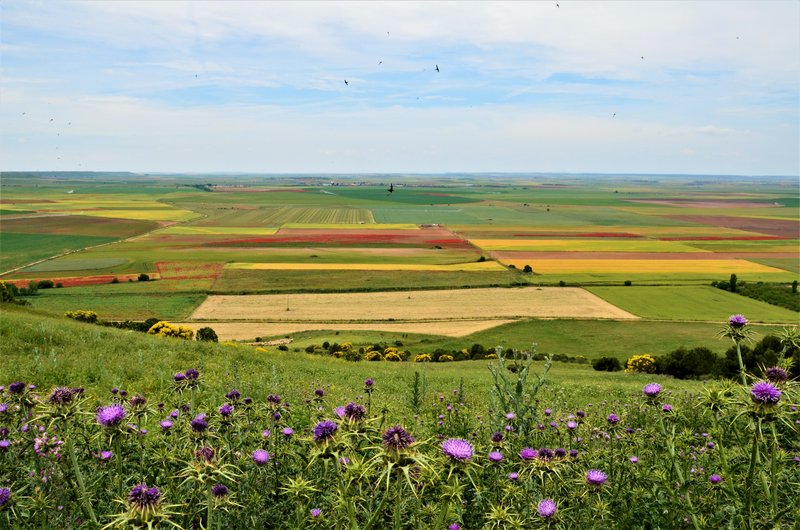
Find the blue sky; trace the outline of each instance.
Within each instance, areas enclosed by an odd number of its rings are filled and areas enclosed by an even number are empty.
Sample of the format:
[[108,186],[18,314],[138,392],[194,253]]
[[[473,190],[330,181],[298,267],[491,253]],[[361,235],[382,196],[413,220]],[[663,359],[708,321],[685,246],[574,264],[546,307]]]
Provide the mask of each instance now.
[[800,2],[573,2],[380,2],[73,2],[4,0],[0,5],[0,165],[5,170],[108,170],[194,172],[456,172],[460,171],[763,174],[800,175]]

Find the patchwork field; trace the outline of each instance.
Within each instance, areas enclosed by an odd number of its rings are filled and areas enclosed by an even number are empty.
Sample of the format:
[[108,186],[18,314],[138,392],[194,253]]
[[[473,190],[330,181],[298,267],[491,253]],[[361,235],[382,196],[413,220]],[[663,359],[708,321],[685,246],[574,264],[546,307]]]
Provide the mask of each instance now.
[[369,293],[260,295],[242,296],[210,296],[191,315],[191,319],[216,320],[243,320],[329,322],[399,320],[436,321],[526,318],[524,317],[556,318],[633,319],[637,317],[610,304],[583,289],[571,288],[529,288],[510,289],[482,289]]

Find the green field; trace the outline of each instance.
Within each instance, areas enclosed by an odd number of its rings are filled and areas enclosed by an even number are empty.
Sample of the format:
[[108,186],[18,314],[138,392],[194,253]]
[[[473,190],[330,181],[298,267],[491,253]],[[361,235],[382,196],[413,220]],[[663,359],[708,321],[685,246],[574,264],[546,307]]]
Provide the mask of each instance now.
[[743,314],[752,322],[797,324],[799,315],[795,312],[708,286],[641,287],[637,286],[628,287],[590,287],[588,290],[613,304],[641,317],[651,319],[678,320],[713,320],[723,322],[732,314]]
[[[135,293],[125,292],[125,284],[120,284],[120,292],[114,292],[117,285],[103,286],[103,293],[95,286],[95,292],[86,292],[89,288],[52,289],[40,290],[36,296],[27,298],[32,307],[52,314],[63,315],[66,311],[81,310],[95,311],[102,319],[119,320],[143,320],[153,317],[168,320],[180,320],[186,318],[204,299],[206,295],[194,293],[164,293],[158,284],[164,282],[152,282],[156,287],[153,292],[145,293],[141,292]],[[83,289],[84,293],[76,294],[73,289]]]
[[112,237],[49,234],[25,233],[19,233],[0,231],[0,271],[4,271],[12,268],[17,267],[61,253],[110,242],[118,238]]

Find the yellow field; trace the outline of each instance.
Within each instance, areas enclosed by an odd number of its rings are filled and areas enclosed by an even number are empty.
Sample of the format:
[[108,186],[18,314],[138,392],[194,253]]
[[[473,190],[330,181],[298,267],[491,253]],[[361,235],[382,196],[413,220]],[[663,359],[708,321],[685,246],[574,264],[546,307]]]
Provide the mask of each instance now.
[[88,216],[140,220],[167,221],[185,221],[193,219],[200,215],[195,212],[186,210],[174,209],[151,209],[109,210],[96,210],[84,211],[75,209],[69,213]]
[[367,263],[248,263],[240,262],[228,263],[225,267],[229,269],[283,270],[357,270],[396,271],[406,270],[413,271],[491,271],[506,270],[502,265],[494,261],[472,262],[454,264],[415,264]]
[[668,260],[614,259],[528,259],[526,260],[503,260],[507,265],[512,264],[521,269],[526,264],[531,265],[535,273],[541,274],[600,273],[705,273],[721,275],[735,273],[773,273],[786,274],[783,270],[744,260],[731,259],[727,260]]
[[418,225],[405,223],[403,224],[378,224],[373,222],[371,223],[355,224],[333,223],[283,223],[280,228],[291,229],[313,229],[336,230],[401,230],[419,230]]
[[421,322],[468,320],[513,319],[536,317],[543,318],[637,319],[637,317],[580,288],[485,288],[431,291],[318,294],[245,295],[237,296],[210,296],[191,314],[191,319],[210,320],[239,320],[252,321],[328,323],[364,323],[395,320]]
[[586,251],[609,252],[707,252],[679,242],[644,240],[631,240],[602,238],[600,239],[572,239],[568,240],[554,239],[470,239],[469,241],[474,245],[485,250],[551,251]]
[[157,234],[176,235],[272,235],[277,232],[277,228],[257,227],[205,226],[185,226],[174,226],[159,230]]
[[441,335],[456,337],[462,337],[494,327],[513,322],[512,320],[491,319],[487,320],[438,322],[368,323],[355,323],[339,324],[295,322],[275,323],[267,322],[261,323],[239,322],[191,322],[177,324],[183,326],[188,326],[196,331],[202,327],[211,326],[215,331],[221,340],[252,340],[256,337],[284,336],[291,333],[315,330],[358,330]]

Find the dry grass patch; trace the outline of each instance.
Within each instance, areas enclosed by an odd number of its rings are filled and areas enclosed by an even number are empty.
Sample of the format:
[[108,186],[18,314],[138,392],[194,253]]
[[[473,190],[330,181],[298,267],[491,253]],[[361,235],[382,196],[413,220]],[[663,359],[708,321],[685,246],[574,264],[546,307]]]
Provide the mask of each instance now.
[[365,322],[399,320],[422,321],[440,321],[524,318],[528,317],[557,318],[633,319],[637,317],[580,288],[498,288],[368,293],[209,296],[192,315],[191,319],[216,320],[285,321],[297,322],[338,323],[350,321]]

